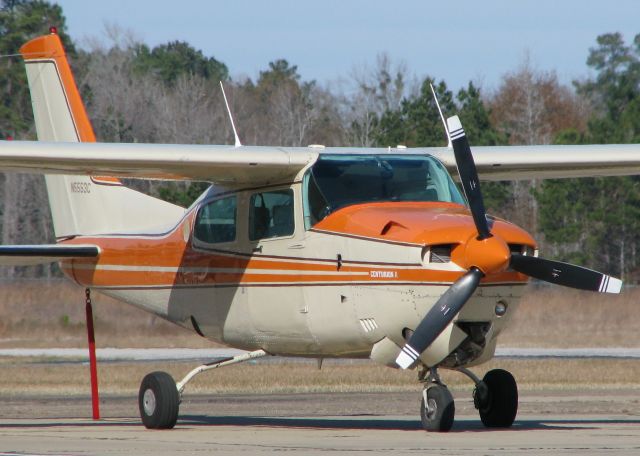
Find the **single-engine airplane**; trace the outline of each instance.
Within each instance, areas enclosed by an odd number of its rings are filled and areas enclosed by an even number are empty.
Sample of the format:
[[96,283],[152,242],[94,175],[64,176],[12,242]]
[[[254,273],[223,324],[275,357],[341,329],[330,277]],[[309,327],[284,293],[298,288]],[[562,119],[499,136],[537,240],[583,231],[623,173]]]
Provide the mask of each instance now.
[[[488,180],[640,174],[640,145],[476,147],[473,156],[458,116],[449,117],[446,124],[452,147],[406,149],[401,146],[387,149],[300,147],[213,146],[97,143],[57,33],[50,33],[22,46],[39,141],[0,142],[0,169],[45,174],[57,243],[53,245],[0,247],[0,263],[23,264],[59,261],[64,274],[76,283],[138,307],[191,330],[208,339],[248,351],[242,355],[195,368],[177,383],[168,373],[152,372],[142,380],[139,396],[140,415],[146,428],[172,428],[176,424],[181,397],[188,382],[202,371],[268,355],[320,358],[368,358],[392,368],[415,368],[424,387],[420,413],[426,431],[449,431],[454,421],[454,400],[438,375],[438,369],[454,369],[466,374],[475,384],[473,398],[483,424],[489,427],[510,427],[516,417],[518,401],[517,383],[509,372],[495,368],[479,379],[468,368],[492,359],[498,337],[513,313],[529,277],[561,285],[598,292],[619,293],[622,281],[599,272],[539,257],[535,240],[523,229],[486,214],[478,176]],[[213,185],[187,210],[130,189],[121,183],[118,177],[208,181]],[[466,200],[448,172],[457,169]]]

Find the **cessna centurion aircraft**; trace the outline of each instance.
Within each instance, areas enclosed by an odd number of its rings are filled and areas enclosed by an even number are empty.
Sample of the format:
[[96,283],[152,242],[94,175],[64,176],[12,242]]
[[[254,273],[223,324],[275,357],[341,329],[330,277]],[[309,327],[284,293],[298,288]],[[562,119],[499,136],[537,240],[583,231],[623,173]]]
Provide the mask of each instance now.
[[[0,142],[0,169],[45,174],[57,245],[1,247],[3,264],[31,264],[58,260],[64,273],[76,283],[138,307],[220,343],[249,351],[245,354],[198,367],[177,383],[166,372],[153,372],[143,379],[139,395],[140,416],[146,428],[172,428],[176,423],[181,396],[187,383],[202,371],[268,355],[326,358],[368,358],[393,368],[415,369],[424,386],[420,414],[426,431],[449,431],[454,421],[454,399],[437,374],[439,368],[461,371],[475,383],[473,398],[483,423],[490,427],[509,427],[515,419],[518,403],[517,385],[511,373],[496,368],[480,379],[467,369],[490,360],[494,353],[497,339],[512,315],[529,277],[561,285],[598,292],[619,293],[622,282],[605,274],[539,257],[535,241],[526,231],[506,221],[486,215],[477,174],[488,180],[640,174],[640,145],[477,147],[473,157],[458,117],[446,120],[451,147],[404,149],[326,148],[318,145],[294,148],[241,146],[213,145],[97,144],[58,35],[52,32],[22,46],[39,142]],[[117,177],[208,181],[213,185],[187,210],[125,187]],[[448,172],[457,168],[464,197]]]

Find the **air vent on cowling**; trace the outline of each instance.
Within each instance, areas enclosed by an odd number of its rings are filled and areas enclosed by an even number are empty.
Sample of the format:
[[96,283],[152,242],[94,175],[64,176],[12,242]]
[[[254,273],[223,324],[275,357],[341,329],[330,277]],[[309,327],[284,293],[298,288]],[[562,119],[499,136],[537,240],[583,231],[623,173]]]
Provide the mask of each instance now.
[[521,244],[508,244],[509,249],[511,254],[522,254],[523,252],[523,245]]
[[360,319],[360,323],[362,327],[365,332],[371,332],[378,328],[377,322],[376,322],[374,318],[363,318],[365,319]]
[[508,244],[511,253],[514,254],[520,254],[528,256],[534,256],[534,248],[527,245],[519,244]]
[[430,257],[429,261],[432,263],[447,263],[451,261],[451,257],[452,245],[450,244],[444,244],[438,245],[431,246],[430,251]]

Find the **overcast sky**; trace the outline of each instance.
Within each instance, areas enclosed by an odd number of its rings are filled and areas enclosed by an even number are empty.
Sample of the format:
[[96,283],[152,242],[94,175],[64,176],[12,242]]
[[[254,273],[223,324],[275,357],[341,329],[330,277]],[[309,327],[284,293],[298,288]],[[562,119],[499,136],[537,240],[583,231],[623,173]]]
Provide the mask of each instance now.
[[273,60],[283,58],[296,65],[304,80],[313,79],[326,83],[348,76],[354,67],[375,63],[377,53],[385,52],[396,62],[403,61],[419,78],[428,75],[445,80],[451,88],[458,89],[472,79],[486,88],[495,88],[504,73],[516,69],[527,52],[534,66],[543,70],[555,70],[563,83],[588,75],[586,56],[599,34],[620,31],[629,44],[640,30],[640,0],[505,0],[423,1],[337,0],[310,1],[298,0],[241,0],[229,1],[195,0],[170,1],[164,0],[58,0],[66,15],[69,34],[82,45],[85,38],[104,36],[104,24],[116,24],[133,32],[136,37],[152,46],[174,40],[182,40],[225,63],[234,77],[245,75],[253,78]]

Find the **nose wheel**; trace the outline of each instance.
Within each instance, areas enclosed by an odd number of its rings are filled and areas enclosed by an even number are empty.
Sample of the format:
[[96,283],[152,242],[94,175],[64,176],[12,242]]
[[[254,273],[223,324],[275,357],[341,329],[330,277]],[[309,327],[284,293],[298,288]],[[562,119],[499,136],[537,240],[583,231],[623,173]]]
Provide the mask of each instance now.
[[448,432],[453,426],[455,411],[455,406],[453,398],[450,392],[446,386],[439,384],[435,384],[424,389],[421,404],[421,420],[424,430],[432,432]]
[[441,380],[435,367],[429,368],[425,367],[419,371],[419,380],[425,384],[422,394],[420,410],[421,422],[424,429],[429,432],[447,432],[452,428],[455,414],[455,407],[454,400],[450,392],[446,386]]

